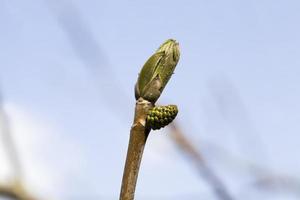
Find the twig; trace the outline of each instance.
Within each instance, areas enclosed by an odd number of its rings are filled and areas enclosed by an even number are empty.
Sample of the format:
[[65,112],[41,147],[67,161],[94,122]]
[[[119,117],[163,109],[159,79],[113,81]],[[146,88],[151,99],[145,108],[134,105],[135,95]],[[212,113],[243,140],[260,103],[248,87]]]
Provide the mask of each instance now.
[[130,132],[130,136],[128,149],[124,172],[122,181],[122,185],[121,190],[120,199],[125,200],[134,199],[134,193],[136,185],[140,164],[142,157],[145,144],[151,129],[145,127],[146,121],[146,117],[149,109],[153,108],[153,104],[141,98],[137,101],[135,111],[135,115],[133,124]]
[[177,106],[160,106],[154,107],[155,103],[172,75],[179,59],[179,52],[178,43],[174,40],[168,40],[162,44],[158,50],[150,57],[143,67],[139,75],[135,90],[136,103],[134,121],[130,132],[130,136],[126,160],[124,170],[120,195],[120,200],[133,200],[141,161],[145,144],[151,129],[155,130],[165,126],[171,122],[177,115]]
[[190,141],[181,131],[176,123],[172,123],[170,127],[171,127],[172,132],[171,136],[174,141],[181,150],[189,156],[193,160],[197,167],[201,175],[210,185],[214,191],[215,194],[219,199],[224,200],[232,200],[234,199],[226,187],[226,186],[213,170],[213,169],[208,166],[202,155],[197,149]]

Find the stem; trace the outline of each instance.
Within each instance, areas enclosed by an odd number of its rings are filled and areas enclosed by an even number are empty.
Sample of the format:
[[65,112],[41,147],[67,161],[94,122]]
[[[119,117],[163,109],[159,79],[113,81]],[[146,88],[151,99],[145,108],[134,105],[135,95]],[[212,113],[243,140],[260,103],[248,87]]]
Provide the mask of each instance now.
[[146,128],[146,117],[148,112],[151,107],[152,109],[154,105],[148,101],[143,99],[144,98],[139,98],[136,103],[134,121],[130,132],[130,136],[127,154],[123,176],[121,189],[120,196],[120,200],[133,200],[139,171],[140,163],[142,158],[144,147],[146,143],[147,138],[150,132],[150,128]]

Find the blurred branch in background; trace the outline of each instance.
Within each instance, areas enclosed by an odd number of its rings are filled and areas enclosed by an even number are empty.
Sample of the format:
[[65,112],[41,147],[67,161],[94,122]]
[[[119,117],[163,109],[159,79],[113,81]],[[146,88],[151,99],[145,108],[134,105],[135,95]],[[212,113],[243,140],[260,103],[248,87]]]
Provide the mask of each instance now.
[[208,86],[214,101],[221,117],[232,129],[234,133],[240,148],[243,153],[249,158],[256,160],[267,165],[268,156],[260,137],[259,133],[255,128],[248,114],[245,104],[240,96],[238,91],[230,81],[224,77],[218,77],[220,79],[211,81]]
[[268,192],[279,192],[283,191],[284,192],[293,194],[300,197],[300,181],[299,177],[283,174],[276,172],[272,171],[268,168],[262,166],[249,160],[240,157],[219,146],[208,141],[201,141],[201,147],[205,154],[209,154],[208,155],[218,161],[217,165],[235,172],[242,171],[248,174],[252,177],[250,182],[246,184],[245,189],[252,187],[261,191]]
[[187,155],[196,166],[199,172],[202,177],[212,188],[215,194],[219,199],[224,200],[232,200],[234,199],[230,193],[229,192],[225,184],[217,175],[211,167],[209,167],[203,156],[200,152],[192,143],[187,137],[186,134],[183,134],[182,130],[180,130],[178,125],[174,122],[170,125],[172,132],[170,135],[174,142],[178,147],[181,150]]
[[[234,156],[230,153],[224,149],[218,146],[205,141],[201,146],[205,146],[211,156],[216,158],[224,165],[225,163],[229,164],[233,167],[232,170],[246,170],[254,180],[250,182],[251,183],[246,185],[246,189],[250,187],[254,187],[260,191],[269,192],[284,192],[293,194],[298,197],[300,197],[300,179],[297,177],[282,174],[278,173],[273,173],[267,168],[265,168],[254,163]],[[187,135],[183,133],[175,122],[170,125],[172,131],[170,135],[173,140],[177,145],[187,156],[191,158],[192,162],[195,163],[198,168],[200,173],[205,180],[210,183],[219,199],[225,199],[232,198],[230,195],[226,186],[222,181],[215,173],[212,168],[208,167],[207,162],[204,158],[200,151],[194,146],[192,142],[193,140],[187,137]]]
[[26,191],[22,185],[16,182],[16,183],[12,185],[5,184],[0,184],[0,197],[4,197],[11,198],[17,200],[38,200],[32,196]]
[[1,91],[0,92],[0,126],[1,138],[4,146],[4,150],[6,151],[8,159],[12,168],[13,173],[13,177],[12,184],[0,184],[0,196],[12,198],[18,200],[36,200],[24,189],[24,185],[21,183],[22,177],[22,167],[20,159],[12,134],[9,123],[9,119],[4,109],[3,103],[3,99]]
[[[261,190],[278,191],[283,191],[295,194],[299,197],[300,191],[300,182],[299,178],[294,177],[273,172],[268,166],[268,155],[258,132],[255,128],[248,114],[247,109],[238,91],[231,81],[223,77],[209,83],[209,91],[210,91],[219,111],[220,116],[233,128],[236,138],[240,145],[242,151],[246,154],[246,158],[252,160],[247,162],[240,159],[231,159],[230,163],[239,163],[240,167],[244,166],[255,180],[251,185]],[[223,159],[230,156],[225,155],[225,149],[219,150],[222,155],[218,158]],[[216,146],[211,149],[217,150],[221,146]]]
[[[62,29],[65,33],[73,49],[76,54],[82,61],[84,65],[92,74],[98,85],[101,89],[103,100],[107,104],[117,113],[125,116],[124,108],[127,108],[128,106],[129,99],[120,86],[113,72],[110,68],[109,63],[96,38],[93,34],[88,24],[84,19],[74,4],[70,1],[60,0],[62,1],[54,0],[56,1],[49,0],[48,2],[50,9],[58,23]],[[126,99],[121,101],[115,97],[115,94],[117,94],[121,97],[119,98]]]
[[263,175],[262,176],[257,178],[251,185],[258,189],[266,191],[273,192],[272,193],[276,191],[281,192],[291,193],[300,198],[300,180],[294,177],[290,176],[286,176],[275,174],[269,174]]
[[3,142],[4,148],[5,152],[6,151],[8,159],[9,159],[10,165],[14,174],[14,178],[17,179],[21,178],[22,176],[22,171],[21,164],[20,160],[12,134],[10,127],[9,119],[4,109],[3,104],[3,98],[1,92],[0,93],[0,118],[1,138]]

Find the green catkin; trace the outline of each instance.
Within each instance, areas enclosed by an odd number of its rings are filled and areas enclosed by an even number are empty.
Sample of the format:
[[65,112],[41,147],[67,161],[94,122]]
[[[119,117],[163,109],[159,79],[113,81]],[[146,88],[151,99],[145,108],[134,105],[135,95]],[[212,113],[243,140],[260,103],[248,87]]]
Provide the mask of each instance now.
[[173,121],[177,115],[178,111],[178,109],[176,105],[170,105],[166,106],[156,106],[150,110],[147,116],[147,124],[151,129],[156,130],[161,128],[167,125]]

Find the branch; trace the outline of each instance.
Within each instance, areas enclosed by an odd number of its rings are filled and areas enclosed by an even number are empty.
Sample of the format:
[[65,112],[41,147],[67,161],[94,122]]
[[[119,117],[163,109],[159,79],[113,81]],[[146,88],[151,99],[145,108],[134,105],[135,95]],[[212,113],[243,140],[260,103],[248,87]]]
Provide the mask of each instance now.
[[134,199],[134,195],[140,164],[142,157],[145,144],[151,129],[145,127],[146,121],[146,117],[148,112],[153,106],[151,103],[141,98],[137,101],[136,105],[135,112],[134,122],[131,129],[128,149],[124,172],[122,182],[121,190],[120,199],[125,200]]
[[164,88],[171,77],[179,59],[179,52],[178,43],[173,40],[168,40],[159,47],[159,48],[148,60],[144,65],[139,75],[135,88],[135,97],[137,101],[135,108],[135,115],[133,124],[131,128],[128,149],[124,170],[120,195],[120,200],[133,200],[141,161],[146,142],[151,129],[155,130],[163,127],[170,123],[177,115],[177,106],[172,105],[170,106],[162,106],[154,107],[155,103],[160,96]]
[[12,186],[4,185],[0,184],[0,196],[5,197],[11,198],[17,200],[37,200],[37,199],[33,197],[23,188],[21,184],[17,183],[18,184],[10,185]]
[[0,184],[0,196],[5,197],[6,197],[18,200],[37,200],[27,193],[22,184],[19,180],[22,178],[22,167],[19,155],[13,138],[11,129],[10,127],[9,118],[3,107],[3,101],[1,93],[0,94],[0,124],[2,135],[3,142],[5,149],[7,152],[8,158],[13,169],[14,177],[13,184],[11,185],[6,185]]
[[232,200],[234,199],[229,192],[226,186],[223,182],[220,177],[219,178],[213,169],[208,166],[205,160],[202,155],[192,143],[182,132],[175,123],[172,123],[171,126],[172,132],[171,136],[173,140],[180,149],[191,158],[196,165],[200,174],[212,188],[216,196],[221,200]]
[[[264,167],[258,164],[241,158],[233,154],[229,151],[219,146],[214,144],[204,140],[205,145],[204,148],[206,148],[209,153],[218,160],[222,159],[221,162],[223,164],[227,163],[232,167],[231,170],[238,170],[243,169],[250,175],[255,179],[245,186],[247,188],[251,186],[257,189],[273,192],[279,191],[283,191],[291,193],[300,196],[300,181],[299,177],[294,177],[296,176],[286,174],[282,174],[278,172],[274,172],[274,169]],[[172,132],[171,136],[176,137]]]
[[0,94],[0,127],[2,134],[3,146],[4,144],[5,149],[7,152],[8,158],[13,169],[14,175],[16,179],[21,177],[22,175],[22,170],[20,158],[14,141],[9,121],[9,119],[6,112],[5,111],[3,105],[3,101],[1,93]]
[[281,175],[271,174],[272,175],[267,175],[259,177],[250,185],[252,185],[260,189],[264,189],[269,190],[272,192],[276,191],[276,190],[289,192],[294,194],[299,197],[300,195],[300,180],[295,177]]

